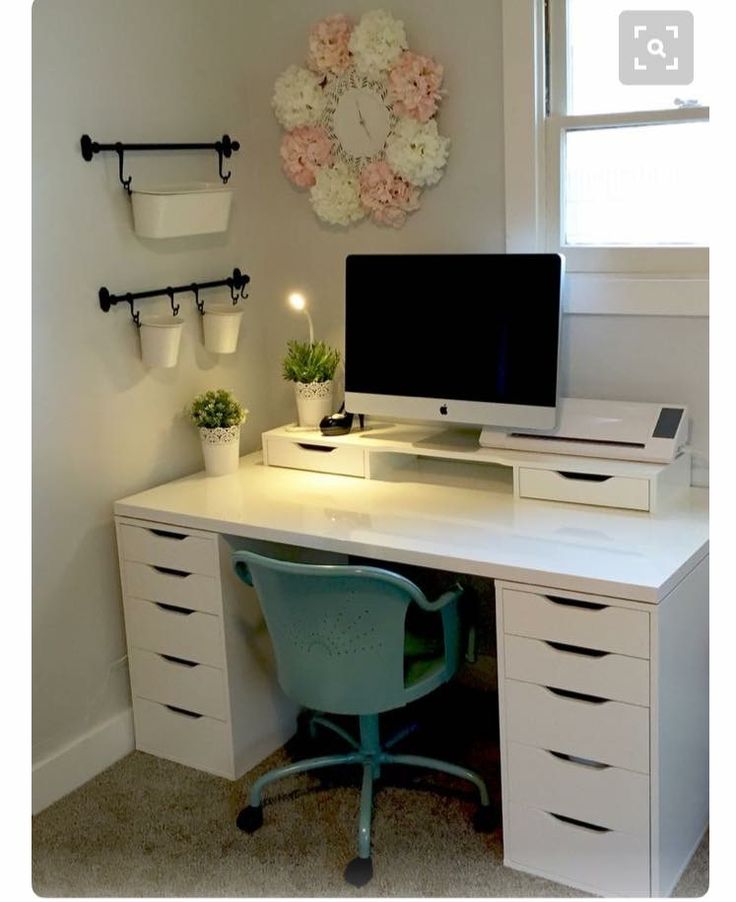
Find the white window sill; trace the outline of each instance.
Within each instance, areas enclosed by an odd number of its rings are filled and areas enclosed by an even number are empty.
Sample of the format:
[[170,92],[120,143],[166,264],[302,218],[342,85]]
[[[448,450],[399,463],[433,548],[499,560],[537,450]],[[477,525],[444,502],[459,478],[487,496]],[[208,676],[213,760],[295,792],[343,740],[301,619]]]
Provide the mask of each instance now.
[[567,272],[563,311],[568,314],[704,317],[709,316],[708,291],[708,279],[637,274],[628,276],[623,274],[583,273]]

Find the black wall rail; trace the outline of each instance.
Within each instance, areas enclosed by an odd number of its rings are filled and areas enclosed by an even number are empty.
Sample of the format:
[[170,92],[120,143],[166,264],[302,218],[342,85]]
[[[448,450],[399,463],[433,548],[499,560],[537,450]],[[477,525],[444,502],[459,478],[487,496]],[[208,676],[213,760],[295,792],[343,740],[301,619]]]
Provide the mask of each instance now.
[[128,194],[132,193],[131,186],[132,176],[125,177],[123,173],[125,152],[138,151],[191,150],[207,149],[216,151],[218,155],[218,172],[223,183],[227,183],[232,173],[223,173],[223,158],[230,158],[233,152],[237,152],[240,148],[240,144],[237,140],[233,140],[226,134],[218,141],[210,143],[129,143],[125,142],[99,143],[92,140],[90,136],[85,134],[81,138],[81,151],[83,159],[88,162],[92,160],[94,155],[101,152],[115,152],[118,156],[120,182]]
[[242,298],[249,297],[244,292],[251,279],[248,275],[235,268],[231,276],[223,279],[178,286],[171,286],[139,292],[120,294],[111,294],[106,287],[101,287],[98,294],[100,307],[104,312],[109,312],[112,306],[122,303],[129,303],[131,315],[136,326],[140,327],[140,313],[134,309],[135,301],[157,297],[168,296],[170,300],[173,316],[177,315],[181,306],[175,303],[174,298],[176,294],[190,292],[194,294],[196,306],[200,314],[205,315],[204,302],[200,300],[199,292],[208,289],[226,286],[230,288],[231,298],[234,306]]

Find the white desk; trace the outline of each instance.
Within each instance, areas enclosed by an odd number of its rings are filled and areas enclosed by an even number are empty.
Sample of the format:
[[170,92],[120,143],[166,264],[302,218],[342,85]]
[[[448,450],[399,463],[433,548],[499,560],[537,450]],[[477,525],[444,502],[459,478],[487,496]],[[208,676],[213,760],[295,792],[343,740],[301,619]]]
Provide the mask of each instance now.
[[[496,583],[505,863],[601,894],[658,895],[670,893],[701,837],[707,821],[707,493],[697,488],[659,515],[514,499],[504,487],[458,479],[452,486],[414,482],[410,473],[385,482],[265,466],[259,453],[244,457],[238,474],[210,480],[200,473],[117,501],[116,510],[138,747],[235,778],[279,745],[293,729],[293,709],[274,686],[266,640],[255,602],[231,574],[229,551],[258,540],[341,555],[351,554],[489,577]],[[559,755],[586,759],[580,764]]]

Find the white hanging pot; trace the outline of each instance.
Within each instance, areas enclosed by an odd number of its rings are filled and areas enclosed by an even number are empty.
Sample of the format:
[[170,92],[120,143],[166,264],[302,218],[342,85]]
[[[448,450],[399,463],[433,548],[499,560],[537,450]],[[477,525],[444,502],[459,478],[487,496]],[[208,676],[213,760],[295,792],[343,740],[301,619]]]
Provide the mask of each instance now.
[[242,310],[237,310],[232,305],[221,304],[217,305],[208,305],[202,318],[203,323],[204,343],[206,349],[211,352],[223,354],[232,353],[236,350],[242,314]]
[[173,367],[177,364],[182,331],[184,321],[170,314],[142,316],[140,330],[141,350],[143,362],[150,367],[168,368]]
[[294,382],[298,416],[298,426],[303,427],[318,427],[321,419],[333,413],[333,381],[322,382],[302,383]]
[[239,465],[240,435],[241,425],[229,427],[207,428],[199,428],[206,474],[210,476],[219,476],[237,472]]

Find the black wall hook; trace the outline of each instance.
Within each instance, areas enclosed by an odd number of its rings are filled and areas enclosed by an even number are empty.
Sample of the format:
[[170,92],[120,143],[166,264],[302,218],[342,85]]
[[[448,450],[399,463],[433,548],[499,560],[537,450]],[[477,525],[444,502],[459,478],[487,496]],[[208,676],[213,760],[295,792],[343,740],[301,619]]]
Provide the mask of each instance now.
[[200,301],[199,292],[210,288],[229,287],[234,305],[240,297],[248,297],[243,294],[244,287],[250,282],[250,277],[235,267],[231,276],[218,280],[201,283],[190,283],[185,285],[162,288],[133,293],[129,292],[117,295],[111,294],[106,287],[100,287],[98,294],[100,308],[105,312],[109,312],[111,308],[119,303],[129,303],[132,317],[136,326],[140,326],[140,313],[134,309],[134,301],[156,297],[169,296],[173,315],[177,315],[180,309],[180,305],[175,303],[174,296],[179,293],[190,292],[194,293],[195,301],[198,311],[204,315],[204,301]]
[[169,295],[172,312],[172,314],[174,317],[178,315],[180,309],[180,305],[175,303],[174,298],[175,293],[173,287],[168,287],[165,292]]
[[195,283],[191,284],[191,289],[195,296],[195,303],[198,311],[201,315],[205,315],[204,301],[200,301],[199,296],[199,286]]
[[231,176],[232,172],[223,173],[223,158],[230,158],[233,152],[237,152],[240,148],[240,144],[237,140],[233,140],[225,133],[220,140],[210,143],[193,142],[181,143],[128,143],[119,141],[112,143],[100,143],[92,140],[90,136],[86,134],[81,136],[80,146],[83,159],[88,162],[92,160],[95,154],[102,152],[115,152],[118,156],[119,181],[130,196],[132,192],[131,186],[132,176],[125,177],[123,172],[124,168],[124,155],[126,151],[151,151],[205,149],[215,150],[218,155],[218,172],[223,183],[227,183]]

